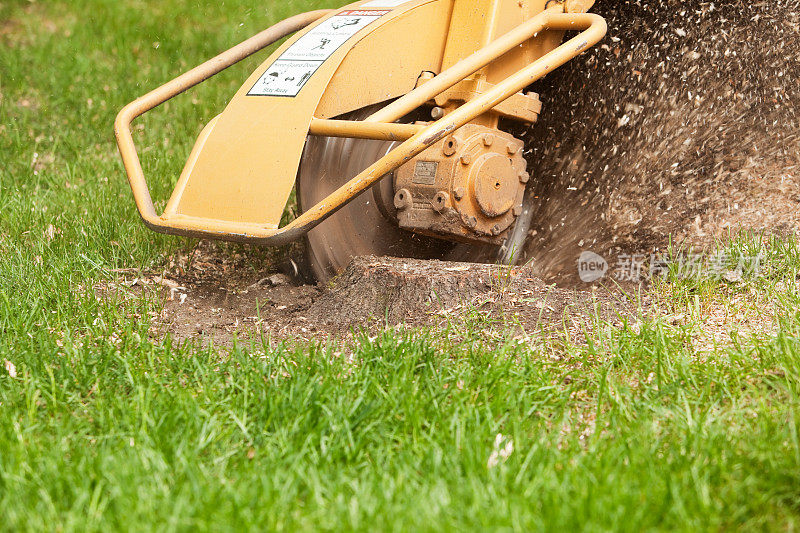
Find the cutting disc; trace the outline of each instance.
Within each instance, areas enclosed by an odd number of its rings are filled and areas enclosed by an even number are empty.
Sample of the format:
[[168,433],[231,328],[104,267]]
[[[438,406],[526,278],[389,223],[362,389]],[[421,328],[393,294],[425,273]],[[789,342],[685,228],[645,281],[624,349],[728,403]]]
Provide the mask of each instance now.
[[[471,244],[459,244],[419,235],[400,229],[394,219],[393,197],[394,193],[391,176],[387,176],[320,224],[307,235],[307,252],[310,269],[318,281],[323,282],[344,270],[354,257],[368,255],[407,258],[491,263],[509,261],[497,247]],[[300,210],[307,210],[374,163],[396,146],[394,142],[309,136],[298,173],[297,196]],[[339,118],[346,120],[362,120],[375,111],[374,107],[360,110]]]

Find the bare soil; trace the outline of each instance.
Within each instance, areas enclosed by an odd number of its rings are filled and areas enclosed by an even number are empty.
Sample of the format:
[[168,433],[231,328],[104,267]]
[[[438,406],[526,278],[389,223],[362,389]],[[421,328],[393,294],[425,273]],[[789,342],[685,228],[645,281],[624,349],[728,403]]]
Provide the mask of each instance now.
[[480,321],[486,336],[506,336],[512,331],[519,339],[541,331],[567,330],[576,336],[598,317],[606,321],[634,320],[643,302],[633,300],[622,294],[598,289],[577,291],[546,284],[534,276],[531,267],[512,268],[489,265],[372,257],[356,258],[346,271],[327,288],[299,283],[297,279],[271,270],[254,271],[236,263],[247,259],[220,252],[216,244],[203,242],[189,255],[177,254],[166,271],[146,279],[134,278],[124,283],[130,287],[154,288],[164,304],[163,312],[156,320],[154,333],[159,336],[169,333],[179,342],[195,339],[211,340],[219,344],[230,344],[235,338],[260,341],[323,341],[348,338],[357,333],[373,334],[388,327],[457,327],[471,321]]

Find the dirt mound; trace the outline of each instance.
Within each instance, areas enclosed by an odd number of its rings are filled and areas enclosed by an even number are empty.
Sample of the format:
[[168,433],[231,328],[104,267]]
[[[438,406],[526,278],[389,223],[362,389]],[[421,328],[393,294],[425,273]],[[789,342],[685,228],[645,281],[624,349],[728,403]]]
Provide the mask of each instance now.
[[615,307],[608,298],[598,298],[592,293],[558,289],[535,277],[530,267],[509,268],[493,265],[369,257],[354,258],[345,272],[335,280],[332,287],[324,292],[309,309],[308,316],[314,323],[326,328],[342,331],[378,320],[389,325],[429,325],[444,321],[459,321],[475,310],[486,318],[502,319],[511,315],[524,331],[563,323],[564,317],[593,316],[598,302],[604,319],[613,319],[617,310],[630,307],[619,302]]
[[390,324],[395,325],[410,319],[415,320],[422,311],[444,312],[455,307],[482,299],[493,292],[503,290],[518,285],[523,280],[529,284],[531,289],[542,290],[545,286],[540,280],[534,279],[529,269],[520,268],[512,269],[490,265],[368,257],[356,257],[344,273],[335,279],[331,288],[316,301],[309,311],[309,317],[316,322],[347,327],[382,317]]
[[223,254],[214,243],[201,243],[190,255],[178,254],[165,272],[145,278],[138,277],[121,283],[130,289],[155,290],[165,302],[163,312],[155,321],[154,335],[171,334],[176,340],[205,339],[224,344],[232,342],[234,337],[253,340],[320,340],[345,338],[358,331],[376,332],[389,326],[414,327],[458,325],[479,319],[481,336],[503,338],[513,331],[523,338],[530,333],[567,327],[577,334],[599,318],[615,322],[625,317],[634,318],[639,308],[619,294],[559,289],[534,277],[529,268],[509,268],[488,265],[371,257],[356,258],[344,273],[328,288],[297,284],[288,276],[267,270],[259,272],[242,268],[236,255]]
[[667,244],[671,235],[675,241],[702,246],[727,233],[742,228],[794,234],[800,227],[800,83],[800,58],[800,2],[796,0],[751,3],[734,0],[711,2],[676,0],[633,0],[609,2],[600,0],[594,9],[608,19],[610,32],[600,48],[571,63],[536,86],[545,101],[545,113],[528,136],[538,206],[528,256],[536,259],[537,273],[550,281],[574,282],[575,262],[582,251],[591,250],[609,258],[632,253],[646,254]]

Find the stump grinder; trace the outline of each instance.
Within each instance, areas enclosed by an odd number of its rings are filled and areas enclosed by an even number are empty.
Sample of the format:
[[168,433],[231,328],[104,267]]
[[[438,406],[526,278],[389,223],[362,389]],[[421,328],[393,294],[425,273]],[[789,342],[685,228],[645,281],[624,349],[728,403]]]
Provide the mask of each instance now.
[[[147,226],[161,233],[276,246],[306,238],[310,269],[321,282],[345,268],[353,256],[368,255],[512,264],[520,254],[534,217],[525,190],[530,180],[522,141],[508,132],[508,124],[535,124],[542,107],[538,94],[525,91],[531,84],[597,44],[608,30],[604,18],[587,12],[594,0],[362,0],[338,9],[309,12],[289,18],[127,105],[114,123],[118,144],[139,213]],[[131,122],[159,105],[290,34],[290,38],[251,75],[224,110],[201,133],[162,215],[156,212],[131,133]],[[281,222],[294,190],[301,215],[282,227]]]

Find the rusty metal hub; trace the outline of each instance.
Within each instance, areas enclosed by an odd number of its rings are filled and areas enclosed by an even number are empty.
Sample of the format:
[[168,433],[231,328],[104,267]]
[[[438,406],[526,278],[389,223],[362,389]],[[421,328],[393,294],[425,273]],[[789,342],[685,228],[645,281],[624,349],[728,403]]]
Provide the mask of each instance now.
[[521,211],[525,187],[529,179],[523,154],[523,141],[497,129],[472,124],[465,126],[425,151],[395,172],[395,189],[394,206],[397,210],[397,219],[401,228],[423,234],[468,242],[479,242],[499,245]]

